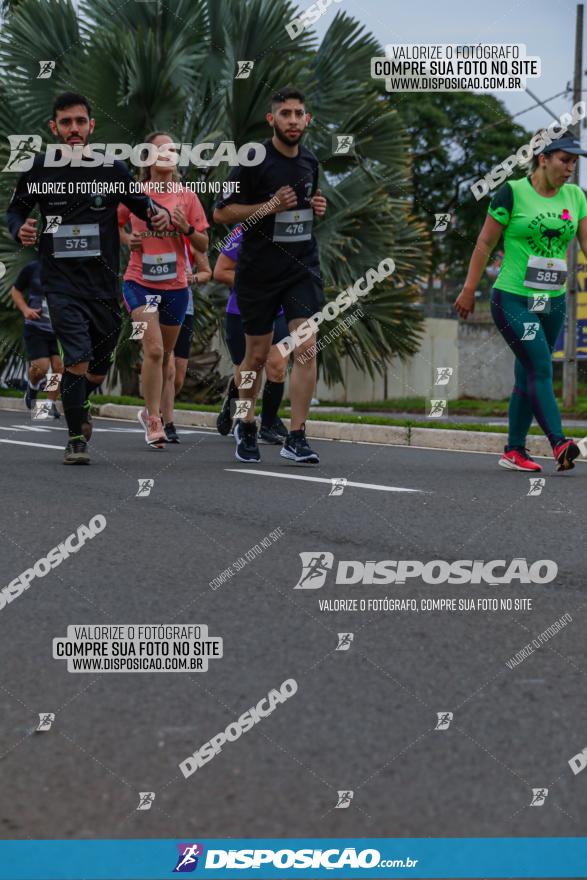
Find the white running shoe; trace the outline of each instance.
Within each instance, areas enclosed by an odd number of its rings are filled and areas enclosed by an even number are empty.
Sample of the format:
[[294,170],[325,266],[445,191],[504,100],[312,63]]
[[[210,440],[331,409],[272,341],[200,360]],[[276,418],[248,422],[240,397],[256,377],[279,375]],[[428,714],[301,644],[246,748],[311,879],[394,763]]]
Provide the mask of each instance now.
[[145,432],[145,441],[150,448],[165,449],[166,438],[161,419],[156,416],[149,415],[147,409],[143,408],[137,415],[139,421]]

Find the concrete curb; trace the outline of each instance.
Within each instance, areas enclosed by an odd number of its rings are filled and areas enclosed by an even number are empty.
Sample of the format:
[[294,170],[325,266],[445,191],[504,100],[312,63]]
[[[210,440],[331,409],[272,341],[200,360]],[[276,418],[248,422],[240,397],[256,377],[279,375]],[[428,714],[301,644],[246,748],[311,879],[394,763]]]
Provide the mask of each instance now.
[[0,411],[15,411],[28,413],[23,397],[19,398],[0,397]]
[[[317,439],[326,439],[389,445],[414,446],[437,449],[501,453],[506,440],[506,433],[427,428],[390,426],[312,420],[308,424],[310,437]],[[217,413],[194,410],[175,410],[174,423],[179,426],[215,428]],[[108,403],[97,407],[99,416],[135,421],[140,407]],[[552,453],[547,438],[531,435],[528,439],[528,447],[532,455],[551,457]],[[28,412],[22,399],[0,397],[0,411]]]
[[[351,423],[343,423],[313,420],[308,425],[308,433],[311,438],[406,446],[413,445],[441,449],[457,449],[485,452],[502,452],[504,444],[504,434],[497,434],[468,431],[414,428]],[[175,425],[187,427],[215,427],[217,414],[201,411],[176,410],[174,414]],[[105,417],[135,420],[139,407],[113,404],[106,404],[99,407],[99,414]],[[542,438],[535,438],[544,453],[535,450],[536,454],[548,454],[549,450],[547,442]]]
[[[432,448],[465,450],[466,451],[502,453],[507,440],[507,432],[497,433],[490,432],[442,429],[428,429],[415,427],[410,429],[410,440],[408,445]],[[552,453],[550,445],[545,437],[537,436],[529,436],[527,440],[530,455],[550,457]]]

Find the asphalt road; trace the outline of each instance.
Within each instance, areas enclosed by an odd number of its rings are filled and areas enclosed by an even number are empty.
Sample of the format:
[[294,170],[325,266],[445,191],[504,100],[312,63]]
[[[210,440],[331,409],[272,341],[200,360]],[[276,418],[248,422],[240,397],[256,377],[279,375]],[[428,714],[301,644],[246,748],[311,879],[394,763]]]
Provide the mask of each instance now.
[[[0,834],[6,838],[107,838],[499,836],[572,836],[584,834],[587,773],[572,774],[568,760],[587,746],[586,643],[587,599],[584,544],[587,468],[582,461],[571,474],[555,475],[552,462],[546,462],[542,495],[528,496],[528,476],[498,469],[496,456],[316,440],[323,462],[318,468],[289,466],[274,447],[262,447],[262,463],[251,469],[234,461],[232,440],[206,430],[184,429],[180,447],[149,451],[133,423],[97,419],[90,467],[62,466],[64,428],[29,422],[20,412],[0,414],[0,452],[3,464],[2,587],[99,513],[107,519],[105,529],[0,610]],[[224,657],[211,660],[207,672],[68,673],[64,660],[52,659],[52,642],[73,624],[207,624],[210,635],[223,637]],[[340,560],[509,560],[518,557],[556,561],[559,575],[549,584],[466,585],[434,584],[335,584],[335,571]],[[531,610],[415,611],[321,611],[323,599],[531,599]],[[177,765],[286,680],[294,678],[299,690],[186,779]],[[295,589],[302,572],[299,553],[333,554],[321,588]],[[505,662],[566,613],[573,620],[510,671]],[[55,713],[50,730],[36,733],[39,713]],[[257,544],[262,550],[237,571],[233,563]],[[137,810],[140,791],[156,793],[150,809]],[[543,805],[530,807],[533,788],[549,789]],[[332,477],[349,480],[341,495],[330,495]],[[336,809],[339,791],[355,792],[349,807]],[[349,650],[336,650],[340,632],[353,632]],[[435,730],[439,713],[454,713],[447,730]],[[154,480],[149,496],[136,497],[140,480]]]

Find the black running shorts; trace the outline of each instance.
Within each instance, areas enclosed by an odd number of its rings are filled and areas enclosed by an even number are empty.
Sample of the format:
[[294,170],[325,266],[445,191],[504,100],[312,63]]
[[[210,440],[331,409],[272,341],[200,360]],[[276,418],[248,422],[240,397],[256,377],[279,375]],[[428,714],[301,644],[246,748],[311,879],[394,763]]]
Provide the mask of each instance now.
[[67,294],[47,293],[47,299],[52,325],[61,345],[65,367],[89,361],[89,373],[97,376],[106,375],[111,364],[112,356],[117,344],[121,321],[119,305],[117,299],[83,299]]
[[[225,340],[233,365],[239,365],[243,362],[245,355],[246,341],[241,316],[236,314],[226,313],[224,322]],[[284,315],[280,315],[275,319],[272,344],[275,345],[287,336],[289,332],[287,324]]]
[[282,287],[268,292],[262,289],[248,289],[239,281],[236,288],[237,302],[241,315],[245,333],[249,335],[264,335],[271,332],[280,306],[284,309],[286,322],[296,319],[305,319],[310,317],[323,307],[325,299],[320,279],[311,275],[295,282],[290,287]]
[[55,334],[46,331],[40,330],[29,324],[25,324],[24,331],[24,341],[27,359],[28,362],[43,359],[48,359],[59,354],[58,345]]

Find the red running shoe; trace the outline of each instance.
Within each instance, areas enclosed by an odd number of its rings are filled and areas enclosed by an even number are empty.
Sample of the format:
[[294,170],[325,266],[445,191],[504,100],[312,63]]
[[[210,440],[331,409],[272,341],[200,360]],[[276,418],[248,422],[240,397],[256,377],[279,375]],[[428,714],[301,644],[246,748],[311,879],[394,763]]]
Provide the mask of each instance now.
[[574,459],[580,455],[580,451],[574,440],[563,440],[553,448],[553,453],[557,463],[557,471],[567,470],[574,468]]
[[542,472],[542,466],[534,461],[529,455],[526,449],[522,447],[510,448],[506,446],[504,452],[499,460],[499,465],[507,469],[534,472]]

